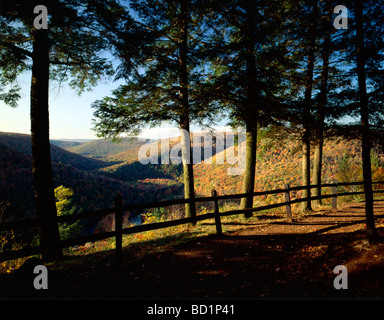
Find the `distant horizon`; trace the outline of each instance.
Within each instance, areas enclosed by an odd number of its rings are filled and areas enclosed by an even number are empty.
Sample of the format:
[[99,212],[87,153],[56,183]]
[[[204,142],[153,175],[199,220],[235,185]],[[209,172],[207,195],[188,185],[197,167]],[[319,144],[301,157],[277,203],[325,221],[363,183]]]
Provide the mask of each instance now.
[[[159,127],[142,130],[144,131],[138,135],[137,138],[159,140],[163,139],[176,137],[180,135],[179,128],[175,127],[168,126],[166,127],[163,126]],[[73,137],[75,138],[61,137],[59,138],[50,136],[50,140],[63,141],[83,142],[87,142],[95,140],[101,140],[106,138],[100,138],[95,136],[93,137]],[[211,127],[211,129],[216,132],[221,131],[232,131],[232,128],[228,126],[219,126],[215,127]],[[30,135],[30,132],[25,132],[7,131],[0,129],[0,133]],[[191,126],[191,132],[193,133],[206,131],[208,128],[203,129],[197,127]],[[129,137],[122,135],[122,138]]]
[[[50,131],[50,140],[57,140],[69,139],[71,141],[82,139],[94,140],[99,139],[96,134],[92,129],[93,110],[91,106],[94,101],[110,95],[113,90],[124,81],[102,81],[90,91],[84,92],[81,96],[69,88],[67,84],[53,82],[50,87],[49,99]],[[8,106],[2,101],[0,101],[0,108],[2,116],[0,118],[0,132],[4,132],[26,134],[30,134],[30,84],[31,76],[30,72],[26,72],[18,79],[19,83],[22,88],[21,97],[16,108],[12,108]],[[144,128],[142,132],[138,137],[149,139],[153,138],[158,139],[170,137],[174,137],[178,135],[178,128],[165,121],[164,125],[154,128]],[[225,119],[212,126],[213,129],[226,127],[231,130],[227,125],[229,119]],[[191,132],[204,131],[201,127],[191,124]]]

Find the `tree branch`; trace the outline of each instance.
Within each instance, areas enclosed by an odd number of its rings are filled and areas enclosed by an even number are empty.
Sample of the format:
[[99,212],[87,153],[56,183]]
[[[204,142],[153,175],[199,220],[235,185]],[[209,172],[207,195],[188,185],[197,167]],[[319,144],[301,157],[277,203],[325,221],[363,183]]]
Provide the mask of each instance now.
[[140,26],[145,28],[149,30],[150,31],[157,32],[168,39],[176,44],[180,43],[178,41],[178,40],[171,37],[167,34],[162,31],[157,30],[150,27],[138,21],[134,20],[133,22],[139,25]]
[[13,52],[20,55],[26,56],[32,58],[32,53],[29,51],[18,47],[10,43],[3,41],[0,40],[0,46],[1,46],[5,47],[9,49]]

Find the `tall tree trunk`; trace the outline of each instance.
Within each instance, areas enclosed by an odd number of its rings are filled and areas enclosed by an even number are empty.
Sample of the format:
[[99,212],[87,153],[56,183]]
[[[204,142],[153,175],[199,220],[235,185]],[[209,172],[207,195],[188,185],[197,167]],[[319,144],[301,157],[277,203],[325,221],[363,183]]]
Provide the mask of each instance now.
[[[186,118],[186,120],[180,124],[181,134],[181,144],[183,167],[184,191],[184,195],[185,199],[195,199],[194,186],[193,161],[192,156],[191,142],[189,130],[189,122]],[[195,203],[185,203],[185,216],[195,218],[196,216],[196,208]],[[193,225],[197,224],[194,220]]]
[[[181,1],[180,10],[180,30],[179,53],[179,78],[181,111],[180,120],[181,138],[184,184],[184,191],[185,199],[195,199],[194,186],[193,166],[190,133],[189,105],[188,92],[188,82],[187,59],[187,55],[188,45],[187,41],[188,37],[188,23],[187,10],[184,1]],[[185,204],[185,216],[195,218],[196,216],[196,207],[194,202],[189,204]],[[196,225],[196,222],[192,223]]]
[[[306,186],[306,189],[303,189],[303,198],[306,198],[311,196],[310,182],[310,146],[309,129],[304,129],[303,139],[302,144],[302,176],[303,186]],[[310,199],[302,203],[302,210],[306,212],[312,210],[311,203]]]
[[[243,179],[242,193],[250,193],[254,192],[255,178],[256,155],[257,143],[257,129],[247,124],[246,131],[246,148],[245,165],[245,169]],[[249,195],[248,197],[241,199],[241,208],[244,209],[253,207],[253,196]],[[247,218],[252,216],[252,213],[246,213],[245,216]]]
[[49,43],[47,30],[42,29],[38,30],[33,29],[33,34],[34,39],[33,48],[33,59],[31,89],[31,129],[32,151],[32,162],[33,178],[37,212],[40,220],[41,232],[41,243],[43,259],[49,261],[55,260],[63,254],[59,244],[59,233],[56,208],[51,160],[49,134],[49,107],[48,103],[49,91]]
[[[314,153],[313,181],[313,183],[317,185],[321,185],[322,181],[322,161],[323,153],[324,131],[325,110],[327,101],[327,94],[329,67],[330,45],[330,28],[327,26],[325,30],[325,37],[323,45],[322,57],[323,63],[321,74],[320,94],[319,98],[318,117],[318,124],[316,132],[316,141]],[[330,5],[327,11],[328,22],[330,23],[333,11]],[[321,187],[316,187],[318,188],[314,188],[314,196],[321,196]],[[321,199],[313,201],[316,205],[320,206],[322,203]]]
[[368,99],[366,86],[364,41],[363,18],[363,2],[359,0],[355,0],[356,14],[356,43],[357,67],[359,91],[360,103],[361,125],[361,133],[363,173],[365,198],[366,223],[367,227],[367,237],[370,243],[377,241],[378,235],[375,225],[374,219],[373,204],[372,178],[371,171],[371,161],[370,157],[371,149],[371,143],[369,123]]
[[[245,49],[247,92],[247,102],[246,109],[243,115],[246,121],[246,146],[245,169],[243,177],[242,193],[254,193],[257,143],[257,98],[258,94],[257,81],[257,72],[254,52],[255,38],[255,26],[256,2],[252,1],[246,1],[246,21],[244,30],[245,34]],[[242,198],[240,206],[242,209],[253,208],[253,196],[248,196],[247,198]],[[253,213],[246,213],[244,217],[251,217]]]
[[[315,54],[316,33],[317,9],[317,1],[313,0],[313,5],[311,17],[310,30],[310,36],[308,58],[308,64],[305,85],[305,92],[303,114],[303,125],[302,148],[302,184],[308,188],[303,189],[303,198],[309,197],[311,196],[310,179],[310,149],[311,127],[311,115],[310,115],[312,103],[312,91],[313,77]],[[312,209],[310,200],[303,202],[303,211],[311,211]]]
[[[313,178],[312,180],[314,185],[321,185],[322,179],[322,167],[323,145],[323,133],[322,128],[318,128],[319,132],[317,133],[316,142],[315,147],[314,145],[313,174]],[[317,187],[313,189],[313,194],[312,194],[314,197],[321,196],[321,187]],[[321,198],[313,201],[313,203],[317,206],[321,206],[322,204]]]

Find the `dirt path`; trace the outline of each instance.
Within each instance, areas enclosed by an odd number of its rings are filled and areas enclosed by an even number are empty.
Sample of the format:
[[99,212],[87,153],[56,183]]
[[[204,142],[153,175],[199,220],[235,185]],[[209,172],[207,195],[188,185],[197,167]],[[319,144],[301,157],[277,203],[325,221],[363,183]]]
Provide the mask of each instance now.
[[[327,298],[339,297],[343,298],[358,297],[363,298],[384,297],[384,244],[369,246],[366,241],[364,229],[365,225],[364,204],[352,204],[335,212],[324,211],[302,217],[291,224],[281,221],[267,224],[263,223],[242,228],[226,233],[221,238],[214,235],[197,238],[185,244],[179,245],[161,255],[153,255],[141,260],[137,264],[125,263],[119,274],[104,261],[84,271],[87,266],[81,265],[69,272],[62,272],[58,269],[51,271],[49,296],[71,298],[81,297],[146,299],[151,298]],[[336,290],[333,286],[334,275],[333,270],[336,265],[345,265],[348,269],[348,290]],[[384,236],[384,202],[377,201],[375,205],[378,231]]]

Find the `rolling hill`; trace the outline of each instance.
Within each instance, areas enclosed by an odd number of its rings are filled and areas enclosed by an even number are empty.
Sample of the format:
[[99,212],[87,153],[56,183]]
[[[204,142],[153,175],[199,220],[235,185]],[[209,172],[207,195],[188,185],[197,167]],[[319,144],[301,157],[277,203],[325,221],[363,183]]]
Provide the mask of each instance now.
[[[107,174],[99,169],[114,163],[107,162],[82,156],[51,145],[52,161],[55,188],[62,185],[73,190],[74,194],[72,201],[78,212],[84,212],[107,208],[113,205],[114,199],[117,194],[121,194],[126,203],[133,203],[158,200],[168,197],[176,197],[182,194],[181,185],[172,183],[165,185],[157,183],[134,181],[126,181]],[[9,205],[2,217],[3,220],[17,220],[35,216],[32,171],[31,148],[30,136],[22,134],[0,133],[0,203],[5,200]]]
[[71,147],[77,146],[82,144],[81,142],[66,140],[50,140],[51,144],[52,144],[64,149],[67,149]]
[[[297,186],[301,185],[301,177],[302,163],[300,141],[292,139],[278,140],[264,139],[258,142],[255,179],[255,191],[262,191],[283,188],[284,184],[288,183],[292,186]],[[361,146],[359,140],[347,140],[339,138],[326,139],[323,150],[322,183],[331,183],[335,179],[340,182],[362,181]],[[228,175],[227,171],[230,165],[226,163],[220,165],[198,164],[194,166],[195,186],[195,190],[198,195],[205,196],[210,196],[210,189],[216,189],[219,195],[228,194],[241,193],[242,187],[242,175]],[[372,152],[371,156],[372,162],[372,176],[374,181],[384,180],[384,154],[379,148],[375,148]],[[268,204],[277,201],[281,201],[281,196],[268,195],[268,196],[255,197],[254,201],[263,204]],[[298,191],[293,197],[301,197],[301,191]],[[311,156],[313,160],[313,152]]]
[[[120,144],[107,140],[94,140],[80,145],[69,147],[70,152],[52,144],[52,156],[55,187],[64,186],[74,191],[72,201],[78,212],[108,208],[113,205],[114,197],[118,194],[122,195],[126,203],[136,203],[183,197],[182,164],[161,164],[160,144],[169,141],[159,141],[158,155],[159,164],[141,164],[138,160],[138,150],[148,141],[133,141],[123,140]],[[30,137],[28,135],[0,133],[0,203],[5,200],[10,204],[3,216],[4,220],[23,219],[34,215],[34,201],[32,181]],[[300,142],[290,136],[283,139],[262,138],[259,142],[257,155],[255,191],[279,189],[286,183],[293,185],[301,185],[301,161]],[[217,145],[213,142],[213,155],[200,163],[194,165],[195,191],[197,196],[209,196],[212,189],[216,189],[219,194],[241,193],[242,175],[228,175],[228,169],[234,166],[228,163],[227,155],[232,153],[237,156],[238,146],[228,148],[215,154]],[[340,181],[362,181],[359,140],[326,139],[324,146],[323,171],[323,182]],[[384,180],[384,155],[378,148],[372,151],[373,180]],[[277,201],[276,196],[262,196],[254,200],[265,204]],[[222,164],[215,163],[218,156],[227,160]],[[204,146],[197,138],[194,148]],[[173,139],[169,148],[177,147],[177,141]],[[300,191],[294,196],[301,197]]]
[[[164,140],[158,142],[159,165],[141,165],[138,161],[138,151],[144,142],[132,142],[125,141],[117,144],[107,140],[96,140],[70,149],[71,151],[86,150],[86,154],[95,157],[103,154],[104,161],[117,161],[113,165],[99,169],[106,172],[109,176],[126,180],[141,180],[149,182],[153,179],[168,179],[181,182],[182,169],[181,165],[169,164],[161,164],[161,143],[169,143]],[[301,185],[301,153],[300,142],[292,136],[285,136],[285,139],[264,137],[258,143],[255,183],[255,190],[267,190],[281,188],[286,182],[292,185]],[[332,182],[335,178],[339,181],[362,181],[360,140],[354,139],[331,138],[325,140],[323,152],[323,183]],[[242,175],[228,175],[228,169],[235,166],[228,164],[227,160],[222,164],[216,164],[216,156],[226,159],[229,148],[215,155],[217,145],[213,141],[213,155],[211,160],[213,164],[207,164],[203,162],[199,164],[194,164],[195,189],[197,196],[208,196],[214,187],[220,194],[241,193]],[[384,155],[378,147],[372,151],[372,160],[373,178],[377,180],[384,179],[383,171]],[[170,149],[172,149],[178,141],[171,138]],[[233,154],[237,155],[238,149],[235,145]],[[200,147],[204,150],[203,141],[196,147]],[[110,149],[116,151],[109,154]]]
[[[51,143],[51,154],[52,162],[65,164],[67,165],[71,165],[79,169],[86,170],[93,170],[101,168],[109,165],[109,164],[100,160],[88,158],[78,154],[70,152],[61,148],[56,145]],[[28,156],[32,155],[32,151],[31,140],[30,135],[25,134],[21,134],[9,133],[0,132],[0,143],[4,144],[7,147],[22,153]]]
[[[148,141],[142,138],[139,142],[137,138],[123,138],[118,142],[112,142],[111,140],[103,139],[94,140],[71,147],[67,148],[70,152],[89,157],[94,159],[98,159],[112,161],[125,161],[124,155],[128,152],[129,156],[135,153],[129,151],[137,150],[144,144]],[[119,153],[124,153],[121,157],[117,156]]]

